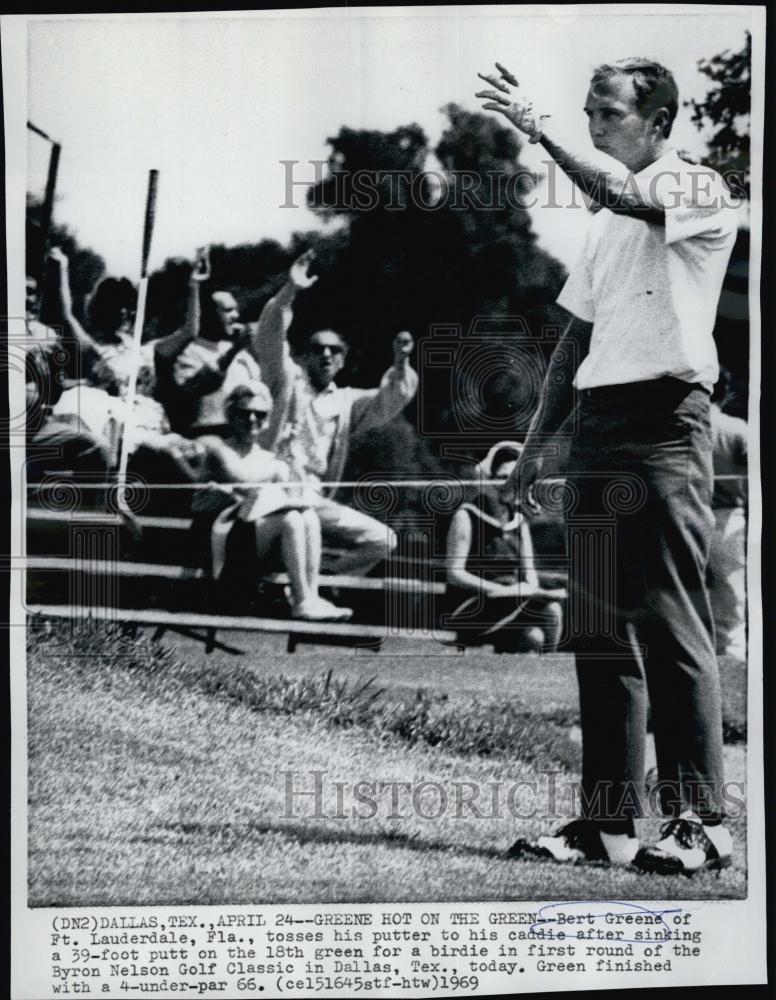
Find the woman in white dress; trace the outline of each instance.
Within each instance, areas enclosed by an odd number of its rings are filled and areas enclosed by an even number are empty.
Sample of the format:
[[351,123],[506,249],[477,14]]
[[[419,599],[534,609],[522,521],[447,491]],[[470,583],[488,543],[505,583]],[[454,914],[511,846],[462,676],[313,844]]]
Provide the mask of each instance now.
[[289,577],[292,618],[311,620],[346,620],[352,616],[352,610],[336,606],[318,595],[321,552],[321,527],[315,507],[316,496],[303,485],[291,488],[274,484],[287,483],[291,477],[288,467],[260,445],[260,437],[272,407],[271,395],[264,383],[254,382],[234,388],[225,401],[225,411],[230,430],[229,437],[204,436],[197,440],[203,449],[202,478],[211,483],[211,488],[197,493],[194,502],[195,526],[209,528],[210,572],[215,580],[236,580],[248,584],[278,567],[269,565],[279,559]]

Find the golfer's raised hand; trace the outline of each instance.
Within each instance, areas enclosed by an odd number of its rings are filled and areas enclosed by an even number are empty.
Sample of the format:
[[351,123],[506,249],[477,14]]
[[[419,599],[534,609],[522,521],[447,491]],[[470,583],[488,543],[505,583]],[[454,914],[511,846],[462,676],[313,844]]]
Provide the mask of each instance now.
[[314,258],[314,251],[311,249],[303,253],[294,263],[291,267],[289,273],[290,282],[298,289],[305,289],[310,287],[318,280],[318,276],[310,274],[309,268]]
[[478,91],[475,96],[486,101],[483,105],[484,109],[497,111],[503,115],[518,129],[530,137],[532,141],[537,141],[541,134],[541,120],[550,116],[540,115],[534,111],[533,104],[523,95],[513,93],[513,89],[519,87],[518,82],[512,73],[500,64],[496,63],[496,72],[489,74],[478,73],[479,77],[494,89]]
[[411,353],[414,348],[414,339],[409,331],[401,331],[395,337],[393,341],[393,349],[394,365],[401,368],[408,360]]

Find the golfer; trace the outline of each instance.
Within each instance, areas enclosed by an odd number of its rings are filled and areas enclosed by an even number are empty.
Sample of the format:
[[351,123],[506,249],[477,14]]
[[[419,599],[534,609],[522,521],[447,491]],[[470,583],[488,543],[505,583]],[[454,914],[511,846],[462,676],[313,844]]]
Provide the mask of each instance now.
[[[674,77],[662,65],[643,59],[627,59],[595,69],[584,104],[594,153],[575,155],[548,117],[522,97],[515,78],[499,64],[478,96],[546,151],[600,208],[591,221],[584,248],[558,299],[573,317],[550,365],[541,400],[511,482],[527,501],[537,503],[544,447],[577,406],[568,477],[572,516],[605,529],[615,522],[614,542],[581,559],[571,552],[568,641],[576,653],[583,741],[582,817],[534,843],[518,842],[512,853],[533,852],[571,863],[588,860],[635,865],[645,871],[685,874],[730,863],[733,843],[724,822],[720,691],[704,576],[713,525],[710,394],[719,372],[712,332],[718,299],[737,230],[736,204],[718,174],[683,161],[669,143],[679,99]],[[664,822],[658,843],[640,847],[633,820],[641,816],[648,693],[652,713]]]

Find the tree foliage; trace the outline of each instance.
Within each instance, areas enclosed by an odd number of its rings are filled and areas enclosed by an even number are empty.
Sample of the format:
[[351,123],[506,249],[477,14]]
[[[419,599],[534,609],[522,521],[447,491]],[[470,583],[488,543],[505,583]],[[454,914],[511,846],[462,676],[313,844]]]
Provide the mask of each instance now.
[[713,84],[702,101],[692,100],[686,103],[692,108],[692,120],[699,130],[708,130],[706,162],[723,175],[735,172],[749,197],[751,89],[751,34],[747,31],[744,45],[740,51],[726,50],[710,58],[699,61],[698,68]]
[[[707,152],[702,160],[723,175],[736,194],[750,195],[751,37],[747,31],[744,44],[739,51],[726,50],[698,63],[699,71],[713,83],[704,100],[687,102],[692,109],[692,120],[698,129],[706,133]],[[749,352],[749,326],[748,287],[750,238],[748,229],[741,227],[732,253],[721,295],[714,332],[720,363],[731,372],[731,389],[726,410],[740,416],[747,416]]]

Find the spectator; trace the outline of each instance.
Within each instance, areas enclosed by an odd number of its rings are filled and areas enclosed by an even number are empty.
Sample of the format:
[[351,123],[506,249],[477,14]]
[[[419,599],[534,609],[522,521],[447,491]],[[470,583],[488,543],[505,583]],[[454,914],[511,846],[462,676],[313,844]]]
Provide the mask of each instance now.
[[[341,480],[353,434],[384,425],[403,410],[415,395],[418,379],[408,360],[414,344],[409,332],[401,332],[394,340],[394,364],[385,374],[378,389],[360,389],[336,386],[334,380],[345,364],[347,348],[343,338],[333,330],[317,330],[307,337],[295,361],[292,357],[286,335],[292,319],[293,302],[299,290],[309,288],[317,279],[308,272],[313,253],[306,253],[295,262],[285,285],[264,307],[253,338],[253,349],[276,405],[267,437],[274,452],[287,462],[295,478],[316,484]],[[317,508],[325,542],[339,550],[330,568],[337,573],[364,573],[389,555],[397,543],[394,531],[371,517],[335,501],[336,488],[317,486],[322,501]]]
[[713,444],[713,459],[715,478],[715,483],[712,504],[715,520],[715,529],[712,537],[707,576],[716,636],[716,650],[719,655],[730,656],[742,664],[746,663],[746,511],[747,499],[746,484],[748,431],[746,421],[725,412],[731,374],[723,369],[713,395],[710,413]]
[[70,344],[75,347],[74,357],[69,374],[76,379],[84,377],[94,384],[104,383],[106,378],[117,384],[120,396],[126,394],[133,368],[136,364],[152,362],[152,352],[150,345],[142,345],[139,359],[135,357],[133,330],[137,293],[131,282],[125,278],[105,277],[98,283],[88,300],[87,309],[90,331],[86,330],[75,316],[70,288],[68,258],[59,247],[49,250],[48,257],[58,268],[58,306]]
[[[552,652],[557,648],[561,627],[561,607],[557,599],[559,593],[542,589],[534,564],[533,549],[528,519],[513,506],[514,490],[489,485],[483,487],[473,501],[464,503],[453,515],[447,537],[447,581],[454,609],[446,622],[446,626],[458,629],[460,640],[465,643],[492,642],[496,652],[515,652],[519,651]],[[478,469],[485,478],[507,479],[514,468],[522,446],[504,441]]]
[[103,388],[89,385],[82,381],[69,385],[60,395],[43,424],[32,440],[32,447],[27,466],[28,482],[36,482],[48,471],[66,470],[86,477],[95,482],[104,482],[117,459],[119,446],[118,423],[115,413],[117,398]]
[[210,280],[211,275],[208,246],[197,250],[194,265],[189,276],[186,314],[183,325],[172,334],[154,341],[155,397],[163,404],[173,432],[186,433],[192,424],[194,412],[194,400],[176,385],[174,374],[176,360],[181,353],[199,334],[201,322],[201,287]]
[[[179,350],[180,342],[162,342],[157,350],[157,370],[166,366],[171,369],[170,391],[166,401],[173,427],[190,436],[228,433],[224,404],[226,398],[236,386],[261,380],[261,371],[248,347],[249,334],[239,321],[238,304],[230,292],[223,290],[212,291],[200,305],[201,287],[210,275],[206,256],[200,251],[192,274],[190,299],[198,303],[195,310],[189,309],[187,328],[196,330],[196,335]],[[199,324],[191,315],[198,316],[200,308]]]
[[310,620],[344,620],[352,616],[352,610],[336,606],[318,595],[321,550],[321,527],[315,507],[318,498],[313,491],[297,486],[292,492],[277,486],[255,486],[259,483],[289,482],[289,472],[286,465],[260,446],[258,438],[272,408],[272,400],[266,386],[260,382],[235,387],[224,402],[229,431],[228,437],[204,436],[199,442],[205,450],[203,479],[212,481],[211,489],[196,494],[194,504],[194,529],[199,535],[206,534],[211,577],[244,594],[255,594],[258,579],[265,573],[274,571],[279,557],[289,576],[292,618]]
[[74,383],[68,381],[68,353],[60,335],[39,321],[40,298],[37,280],[29,275],[26,280],[26,323],[25,366],[27,458],[26,465],[27,481],[31,484],[39,482],[47,472],[66,469],[96,481],[105,481],[112,459],[111,398],[102,390],[94,389],[95,398],[91,398],[88,387],[81,393],[73,392]]
[[[53,419],[45,429],[43,438],[63,444],[68,426],[96,437],[100,462],[106,458],[108,470],[117,464],[126,418],[126,406],[123,401],[128,389],[133,366],[138,365],[131,431],[130,452],[133,470],[148,480],[160,482],[189,482],[197,478],[195,469],[199,448],[179,434],[173,434],[163,407],[155,398],[154,344],[141,345],[139,353],[135,352],[132,328],[136,292],[127,279],[104,278],[98,285],[90,298],[87,309],[92,333],[87,332],[74,315],[69,283],[68,258],[59,248],[53,248],[48,256],[58,266],[60,310],[81,358],[80,368],[87,380],[73,380],[52,413]],[[64,448],[66,454],[73,453],[74,443]],[[80,458],[76,467],[84,465]]]
[[41,322],[39,318],[40,299],[38,293],[38,281],[29,274],[26,279],[25,299],[26,309],[25,369],[26,405],[26,431],[29,442],[39,430],[62,392],[64,355],[61,339],[57,332]]

